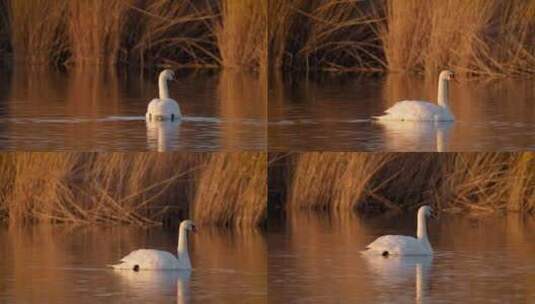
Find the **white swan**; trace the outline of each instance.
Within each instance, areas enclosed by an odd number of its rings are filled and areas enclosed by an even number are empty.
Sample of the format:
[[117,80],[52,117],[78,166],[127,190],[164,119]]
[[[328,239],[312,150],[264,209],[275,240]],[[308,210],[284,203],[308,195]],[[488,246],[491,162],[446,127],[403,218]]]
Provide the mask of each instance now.
[[120,260],[121,263],[114,265],[109,265],[115,269],[140,271],[141,270],[176,270],[180,269],[187,270],[191,270],[191,264],[188,249],[188,241],[187,232],[189,231],[196,232],[196,227],[191,220],[186,220],[181,222],[179,229],[178,247],[177,252],[177,257],[170,253],[165,251],[150,249],[139,249],[132,252]]
[[173,70],[166,69],[160,73],[159,78],[159,98],[151,100],[148,106],[146,117],[147,120],[171,120],[171,121],[182,118],[181,112],[178,103],[170,97],[167,81],[176,79]]
[[397,255],[401,256],[412,255],[432,255],[433,251],[428,239],[426,223],[426,217],[432,215],[432,208],[429,206],[423,206],[418,209],[417,224],[417,238],[408,236],[392,235],[381,236],[367,246],[367,250],[363,251],[364,254],[380,255],[384,256]]
[[446,70],[440,73],[438,85],[438,105],[429,102],[408,100],[398,102],[385,111],[385,115],[372,117],[375,119],[380,120],[417,121],[454,121],[455,119],[449,109],[448,96],[448,83],[450,80],[454,80],[454,73]]

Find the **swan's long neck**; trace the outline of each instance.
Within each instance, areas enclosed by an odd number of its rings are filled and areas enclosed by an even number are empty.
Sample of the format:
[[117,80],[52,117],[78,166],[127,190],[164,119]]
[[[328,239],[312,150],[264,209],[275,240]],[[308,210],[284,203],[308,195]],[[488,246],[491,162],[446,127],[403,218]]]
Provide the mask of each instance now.
[[438,105],[442,107],[447,109],[449,104],[448,99],[449,101],[448,94],[448,80],[444,78],[440,77],[439,79],[438,88]]
[[181,227],[179,233],[178,245],[177,254],[179,262],[185,267],[191,267],[191,264],[189,256],[188,244],[188,240],[187,233],[186,229]]
[[168,89],[167,79],[163,74],[159,76],[159,98],[163,100],[164,99],[170,99],[170,97]]
[[418,213],[417,230],[417,237],[419,240],[423,240],[428,241],[427,230],[426,217],[425,212],[420,212]]

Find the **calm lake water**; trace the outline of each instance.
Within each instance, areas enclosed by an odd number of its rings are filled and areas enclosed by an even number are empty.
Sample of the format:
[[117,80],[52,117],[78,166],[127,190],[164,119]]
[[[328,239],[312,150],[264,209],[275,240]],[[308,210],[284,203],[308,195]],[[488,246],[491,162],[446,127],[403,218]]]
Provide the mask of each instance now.
[[275,75],[270,79],[269,102],[268,142],[270,150],[378,151],[484,151],[535,150],[535,80],[523,80],[511,79],[488,81],[464,81],[450,84],[450,107],[456,118],[456,122],[435,124],[429,123],[393,122],[381,123],[370,120],[372,116],[380,115],[388,108],[398,101],[407,99],[437,101],[437,79],[427,80],[393,74],[384,78],[370,77],[320,75],[311,80],[295,79],[287,79],[283,80]]
[[104,266],[116,262],[124,255],[137,248],[152,248],[176,252],[177,240],[176,232],[159,229],[144,230],[131,228],[76,228],[36,226],[30,228],[12,229],[0,228],[0,303],[223,303],[265,303],[267,295],[266,270],[266,260],[267,250],[265,238],[260,232],[248,230],[231,232],[201,227],[200,231],[190,238],[190,254],[193,266],[193,271],[114,271]]
[[147,125],[144,118],[148,102],[158,96],[157,72],[142,75],[138,72],[115,71],[92,69],[75,69],[64,72],[53,70],[32,70],[20,67],[0,69],[0,150],[47,150],[105,151],[114,150],[144,151],[149,150],[171,151],[178,150],[203,151],[228,150],[265,150],[267,144],[266,133],[267,102],[265,87],[256,75],[251,73],[231,71],[218,72],[208,71],[177,71],[177,81],[170,83],[171,96],[179,102],[184,118],[181,123],[160,123]]
[[430,241],[435,252],[432,258],[421,257],[401,258],[367,257],[358,253],[376,238],[385,234],[399,234],[416,235],[416,218],[406,216],[378,217],[364,219],[349,215],[343,218],[315,215],[295,215],[284,224],[272,223],[268,236],[269,247],[268,262],[268,291],[270,303],[535,303],[535,219],[512,216],[464,217],[442,216],[429,224]]

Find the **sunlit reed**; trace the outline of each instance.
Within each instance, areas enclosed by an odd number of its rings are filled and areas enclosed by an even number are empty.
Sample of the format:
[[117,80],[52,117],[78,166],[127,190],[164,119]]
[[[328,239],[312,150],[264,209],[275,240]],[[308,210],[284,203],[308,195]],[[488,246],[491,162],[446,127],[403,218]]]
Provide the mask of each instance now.
[[[463,210],[478,212],[512,211],[530,213],[535,211],[535,155],[529,152],[521,153],[320,153],[314,152],[291,154],[288,161],[274,171],[283,181],[272,180],[269,184],[277,184],[280,192],[285,194],[280,203],[287,209],[342,210],[360,210],[364,212],[381,212],[389,210],[401,210],[414,207],[424,203],[436,206],[441,210],[456,212]],[[287,185],[287,189],[281,189],[280,183]],[[281,170],[287,170],[285,174],[280,173]]]
[[[265,196],[265,158],[262,153],[171,153],[165,154],[149,153],[29,153],[0,153],[0,166],[2,174],[2,185],[0,189],[0,216],[12,224],[44,222],[83,224],[98,223],[127,223],[140,226],[159,225],[166,221],[176,221],[191,216],[200,222],[227,225],[255,226],[262,223],[266,209]],[[194,202],[195,210],[191,207]]]
[[450,68],[465,76],[476,76],[533,75],[535,71],[535,1],[481,0],[468,1],[460,0],[355,1],[349,0],[308,1],[296,0],[288,1],[274,0],[270,2],[269,19],[269,37],[270,59],[274,67],[346,71],[406,71],[433,75],[445,68]]

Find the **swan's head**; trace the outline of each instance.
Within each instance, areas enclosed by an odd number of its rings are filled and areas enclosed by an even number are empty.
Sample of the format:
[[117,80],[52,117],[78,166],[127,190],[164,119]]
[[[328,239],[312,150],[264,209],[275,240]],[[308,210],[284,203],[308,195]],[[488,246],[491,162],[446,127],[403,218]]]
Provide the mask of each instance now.
[[424,216],[429,217],[433,216],[433,211],[432,207],[428,206],[429,205],[424,205],[418,209],[418,214],[419,216],[423,214]]
[[450,81],[450,80],[454,81],[455,79],[455,75],[452,71],[446,70],[445,70],[441,72],[439,77],[440,77],[441,80],[446,80]]
[[190,220],[185,220],[181,222],[180,227],[179,229],[182,230],[188,231],[197,232],[197,228],[195,224]]
[[162,78],[166,80],[175,80],[175,74],[173,70],[169,69],[164,69],[160,74],[160,78]]

